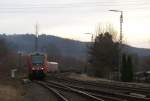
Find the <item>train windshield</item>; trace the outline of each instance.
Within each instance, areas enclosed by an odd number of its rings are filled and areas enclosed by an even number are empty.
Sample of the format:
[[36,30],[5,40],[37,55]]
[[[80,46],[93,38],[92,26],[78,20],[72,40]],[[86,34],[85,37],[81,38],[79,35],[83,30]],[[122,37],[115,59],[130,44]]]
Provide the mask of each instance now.
[[32,63],[35,64],[43,64],[44,62],[44,55],[32,55]]

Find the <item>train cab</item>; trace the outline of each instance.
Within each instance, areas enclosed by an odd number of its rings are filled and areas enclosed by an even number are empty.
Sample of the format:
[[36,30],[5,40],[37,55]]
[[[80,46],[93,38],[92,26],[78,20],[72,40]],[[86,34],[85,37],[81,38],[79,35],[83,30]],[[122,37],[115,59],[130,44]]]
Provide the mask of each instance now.
[[29,77],[31,79],[39,79],[37,78],[42,79],[44,78],[46,74],[48,69],[47,58],[46,54],[37,52],[35,53],[33,53],[28,56],[28,63]]

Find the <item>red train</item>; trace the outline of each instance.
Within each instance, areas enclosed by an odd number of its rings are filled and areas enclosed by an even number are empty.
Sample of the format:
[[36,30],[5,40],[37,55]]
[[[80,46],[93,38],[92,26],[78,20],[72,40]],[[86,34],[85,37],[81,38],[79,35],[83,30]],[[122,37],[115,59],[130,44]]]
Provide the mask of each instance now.
[[32,79],[30,80],[35,79],[43,79],[45,77],[48,70],[48,66],[47,55],[43,53],[42,53],[37,52],[33,53],[29,55],[27,60],[28,62],[29,75],[29,79]]

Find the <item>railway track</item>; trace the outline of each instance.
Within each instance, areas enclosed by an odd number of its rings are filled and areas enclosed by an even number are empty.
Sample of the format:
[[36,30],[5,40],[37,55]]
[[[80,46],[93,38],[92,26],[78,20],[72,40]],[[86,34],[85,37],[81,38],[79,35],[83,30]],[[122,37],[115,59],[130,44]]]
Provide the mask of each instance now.
[[[61,79],[62,80],[61,82],[66,82],[62,84],[64,84],[69,87],[76,88],[74,89],[79,89],[83,91],[85,91],[89,93],[94,96],[99,97],[100,97],[109,101],[124,101],[122,100],[127,101],[150,101],[150,99],[148,98],[146,98],[139,96],[133,94],[133,95],[121,93],[117,91],[115,93],[115,89],[114,92],[111,92],[111,90],[107,89],[108,90],[104,89],[92,89],[91,87],[87,88],[80,86],[79,85],[80,84],[82,83],[83,86],[83,82],[79,81],[76,81],[75,79],[75,81],[68,79],[67,80]],[[60,77],[59,79],[54,78],[56,79],[52,81],[56,81],[60,83]],[[75,86],[75,83],[78,83],[78,85],[78,86]],[[109,98],[109,100],[107,99],[105,98]],[[69,84],[66,83],[70,82],[69,83]],[[99,85],[94,85],[97,86]],[[126,91],[129,92],[131,91]]]
[[51,92],[55,94],[57,97],[58,101],[70,101],[68,99],[63,96],[63,95],[59,93],[59,91],[49,86],[44,82],[38,81],[34,82],[40,85],[47,89]]
[[[100,83],[107,84],[107,86],[109,81],[109,85],[111,82],[111,85],[119,86],[124,87],[133,88],[137,89],[135,88],[142,88],[144,90],[148,90],[146,89],[150,90],[150,85],[146,84],[146,85],[134,83],[122,82],[117,81],[105,80],[101,80],[102,82]],[[68,73],[64,74],[66,73],[63,74],[61,73],[59,74],[53,75],[54,77],[58,77],[65,78],[70,74]],[[92,82],[93,84],[93,81],[85,81],[91,83]],[[97,84],[99,84],[99,82],[94,82]],[[73,80],[77,80],[78,79],[73,79]],[[70,79],[72,78],[68,78],[66,79]],[[80,80],[78,80],[78,81],[79,81]],[[98,81],[99,81],[99,80],[98,79]]]
[[104,88],[116,90],[121,91],[127,94],[131,94],[134,93],[138,94],[143,95],[148,98],[150,98],[150,88],[149,88],[143,87],[145,88],[139,87],[141,88],[137,87],[131,87],[130,85],[130,87],[126,85],[126,86],[119,85],[114,83],[109,83],[111,82],[107,83],[109,82],[105,83],[107,82],[98,83],[94,82],[84,81],[74,79],[61,77],[57,78],[59,77],[52,77],[59,81],[62,82],[60,81],[64,82],[72,84],[72,83],[76,84],[80,84],[85,86],[88,85],[92,87],[93,86],[99,88]]
[[[82,91],[77,89],[73,88],[60,84],[52,82],[48,81],[50,82],[36,81],[37,84],[41,84],[40,85],[54,93],[58,98],[58,100],[63,101],[71,101],[73,100],[68,100],[68,98],[67,98],[61,93],[67,91],[72,91],[70,92],[78,94],[78,96],[81,96],[85,98],[86,100],[84,101],[106,101],[98,97],[94,96],[93,95]],[[80,101],[80,99],[77,100]]]
[[89,101],[96,101],[94,100],[99,101],[126,101],[126,100],[114,97],[109,95],[109,96],[105,94],[99,94],[101,93],[97,94],[94,92],[90,92],[80,87],[71,86],[62,84],[54,81],[46,81],[51,85],[53,85],[53,87],[58,86],[59,86],[59,88],[63,87],[63,89],[66,88],[74,92],[76,92],[82,95],[86,96],[90,98],[91,98],[93,99]]

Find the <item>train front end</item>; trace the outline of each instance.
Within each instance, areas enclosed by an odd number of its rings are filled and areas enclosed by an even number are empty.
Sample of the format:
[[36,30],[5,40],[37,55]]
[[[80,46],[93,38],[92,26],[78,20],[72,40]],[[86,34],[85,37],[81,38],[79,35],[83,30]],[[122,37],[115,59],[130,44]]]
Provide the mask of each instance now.
[[44,79],[44,78],[46,75],[48,68],[47,62],[47,58],[46,54],[40,53],[34,53],[30,55],[29,54],[28,61],[29,75],[29,79],[32,79],[30,80],[35,79]]

